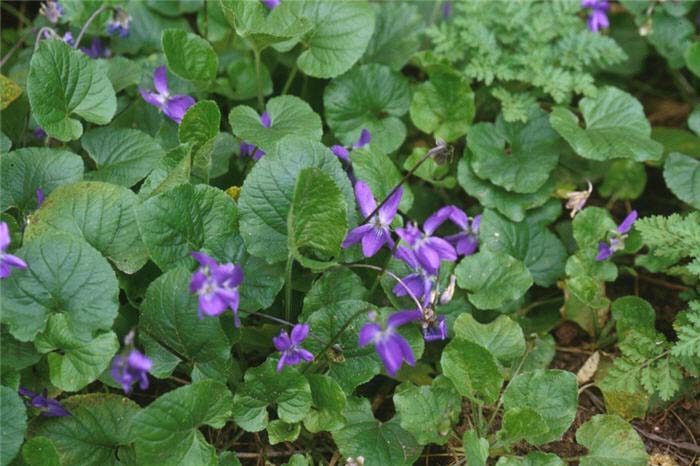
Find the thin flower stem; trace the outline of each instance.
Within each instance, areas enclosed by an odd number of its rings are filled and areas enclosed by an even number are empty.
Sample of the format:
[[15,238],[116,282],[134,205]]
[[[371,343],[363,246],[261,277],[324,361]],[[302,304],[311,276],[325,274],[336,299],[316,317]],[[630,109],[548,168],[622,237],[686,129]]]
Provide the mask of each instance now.
[[[494,421],[503,402],[503,394],[502,392],[492,414],[487,423],[486,430],[487,435]],[[511,376],[510,380],[513,380],[520,372],[522,368],[527,357],[531,350],[531,345],[528,345],[525,352],[520,361],[518,365]]]
[[298,65],[295,64],[295,65],[289,75],[284,85],[282,90],[281,95],[286,95],[293,81],[296,76],[298,69]]
[[443,143],[438,143],[438,145],[429,150],[424,157],[419,160],[401,180],[391,191],[379,205],[362,221],[360,225],[367,223],[391,197],[413,174],[424,162],[434,155],[446,149],[446,145]]
[[41,38],[46,31],[53,31],[53,29],[49,27],[44,27],[40,28],[36,36],[36,39],[34,45],[34,51],[35,53],[38,48],[39,44],[41,40]]
[[18,40],[2,59],[0,62],[0,67],[4,66],[5,64],[26,40],[26,36],[24,36]]
[[9,13],[14,16],[22,23],[29,25],[31,25],[31,21],[19,10],[10,4],[5,2],[0,3],[0,7]]
[[390,271],[380,267],[368,264],[349,264],[343,266],[350,268],[366,268],[379,271],[383,274],[387,274],[396,280],[406,291],[409,296],[414,302],[419,310],[423,313],[424,312],[422,304],[420,302],[407,285],[397,275]]
[[385,274],[386,270],[393,255],[397,248],[398,248],[399,242],[396,242],[390,253],[384,263],[380,272],[376,277],[372,286],[369,291],[368,296],[372,296],[379,284],[381,279]]
[[292,284],[292,279],[294,259],[292,254],[290,253],[288,257],[286,269],[285,299],[285,319],[289,321],[291,316]]
[[77,38],[75,41],[74,49],[78,49],[81,41],[85,33],[90,25],[95,19],[100,14],[110,7],[106,6],[107,5],[103,5],[99,8],[90,16],[81,29]]
[[261,114],[264,110],[264,101],[262,84],[261,73],[261,52],[257,48],[253,47],[255,62],[256,84],[257,92],[258,110]]

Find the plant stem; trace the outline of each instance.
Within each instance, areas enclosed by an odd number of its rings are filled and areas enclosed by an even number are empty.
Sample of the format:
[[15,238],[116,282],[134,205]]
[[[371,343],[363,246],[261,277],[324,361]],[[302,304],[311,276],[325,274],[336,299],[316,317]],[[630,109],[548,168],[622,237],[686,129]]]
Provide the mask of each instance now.
[[295,63],[295,65],[292,69],[284,85],[282,90],[281,95],[285,95],[288,91],[295,77],[298,70],[298,67]]
[[371,297],[377,288],[379,284],[381,279],[384,275],[391,259],[399,244],[399,242],[396,242],[390,253],[385,261],[379,274],[377,274],[372,286],[369,291],[368,296]]
[[5,10],[9,13],[14,16],[22,23],[29,25],[31,25],[31,21],[19,10],[10,4],[6,2],[0,3],[0,7]]
[[[491,427],[503,402],[503,394],[502,392],[500,396],[492,414],[487,423],[486,430],[487,435]],[[510,379],[512,381],[519,373],[522,368],[527,357],[531,350],[531,345],[528,345],[525,352]]]
[[257,91],[258,110],[261,114],[264,110],[264,103],[262,83],[261,74],[261,52],[255,47],[253,47],[253,51],[255,60],[256,85]]
[[434,155],[446,149],[446,145],[444,143],[440,143],[428,151],[425,156],[420,159],[400,181],[377,207],[362,221],[360,225],[367,223],[379,210],[388,200],[413,174],[425,161]]
[[83,37],[88,28],[97,16],[103,12],[108,8],[110,8],[105,5],[103,5],[95,11],[88,19],[82,27],[80,31],[78,36],[75,41],[74,49],[78,49],[78,48]]
[[53,29],[49,27],[43,27],[41,28],[40,28],[36,36],[36,39],[34,45],[34,52],[36,52],[38,48],[41,38],[45,31],[53,31]]
[[289,322],[291,314],[292,286],[292,276],[294,260],[293,255],[290,253],[288,257],[286,269],[286,275],[285,298],[285,319]]

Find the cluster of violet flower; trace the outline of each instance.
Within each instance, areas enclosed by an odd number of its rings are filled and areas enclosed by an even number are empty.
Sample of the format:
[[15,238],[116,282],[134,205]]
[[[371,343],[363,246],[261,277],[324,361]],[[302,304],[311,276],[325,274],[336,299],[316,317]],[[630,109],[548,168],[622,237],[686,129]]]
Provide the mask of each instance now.
[[152,360],[143,354],[134,347],[134,331],[132,330],[124,337],[124,348],[122,354],[115,356],[112,362],[111,373],[114,380],[122,386],[123,391],[127,394],[131,392],[133,384],[137,381],[141,390],[146,390],[149,386],[148,373],[152,367]]
[[[359,334],[359,346],[365,346],[372,343],[383,362],[388,373],[394,376],[404,360],[410,365],[415,365],[415,359],[409,344],[397,331],[402,325],[420,320],[426,342],[446,338],[448,334],[444,317],[437,315],[433,309],[436,303],[439,272],[442,261],[455,262],[459,256],[470,255],[477,251],[480,215],[470,220],[462,210],[455,206],[446,206],[438,210],[425,221],[421,230],[414,222],[394,230],[401,243],[396,247],[391,228],[403,194],[402,186],[395,188],[379,207],[368,185],[360,179],[355,184],[354,190],[359,209],[365,218],[364,223],[349,232],[342,245],[345,249],[360,242],[364,257],[372,257],[385,245],[393,250],[394,257],[406,263],[412,271],[394,287],[393,292],[398,296],[410,296],[418,305],[418,309],[398,311],[389,317],[384,328],[375,322],[377,313],[372,312],[369,316],[371,322],[364,325]],[[435,235],[436,230],[448,220],[461,229],[459,233],[442,238]],[[454,279],[450,278],[450,285],[440,297],[441,304],[449,302],[454,291]]]

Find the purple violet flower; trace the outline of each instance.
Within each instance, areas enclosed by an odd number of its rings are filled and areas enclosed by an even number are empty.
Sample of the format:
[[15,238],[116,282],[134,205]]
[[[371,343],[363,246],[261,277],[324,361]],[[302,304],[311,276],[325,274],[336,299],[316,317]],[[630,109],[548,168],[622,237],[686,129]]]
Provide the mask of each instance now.
[[199,309],[198,316],[201,320],[204,315],[211,316],[218,316],[228,308],[232,310],[236,328],[241,325],[238,315],[238,309],[240,298],[238,287],[243,281],[244,275],[241,267],[232,263],[218,264],[214,259],[203,253],[192,251],[191,255],[202,265],[192,276],[190,284],[190,292],[198,294]]
[[111,56],[111,52],[108,48],[104,46],[99,38],[93,38],[90,47],[82,47],[79,49],[89,57],[93,59],[104,58],[108,58]]
[[437,280],[436,272],[432,273],[425,270],[421,265],[414,251],[406,246],[399,246],[393,255],[404,262],[414,271],[401,279],[403,283],[397,283],[392,290],[395,295],[401,297],[410,295],[406,288],[408,288],[415,298],[420,300],[422,298],[423,305],[428,305],[434,287]]
[[42,3],[38,12],[45,17],[49,22],[54,24],[57,23],[60,18],[64,13],[64,8],[56,1],[52,0],[48,0],[46,3]]
[[188,108],[195,104],[195,100],[190,96],[186,95],[177,95],[171,96],[169,92],[169,88],[167,80],[167,72],[165,66],[161,66],[155,69],[153,81],[156,92],[152,92],[139,87],[142,98],[149,104],[161,109],[166,116],[179,125]]
[[273,342],[275,347],[281,354],[277,367],[277,372],[281,372],[282,368],[286,365],[295,365],[299,364],[303,361],[310,361],[314,359],[313,354],[307,350],[299,347],[306,338],[309,332],[309,324],[295,324],[291,332],[291,338],[284,329],[280,330],[279,336],[273,338]]
[[42,189],[41,188],[37,188],[36,192],[37,202],[37,208],[39,208],[42,204],[45,198],[45,196]]
[[383,329],[379,324],[372,322],[366,324],[360,329],[358,343],[361,348],[371,343],[373,344],[386,369],[387,373],[393,377],[400,368],[405,360],[411,366],[415,366],[415,358],[412,350],[406,339],[397,332],[398,327],[410,322],[416,321],[421,319],[421,312],[418,310],[406,310],[396,312],[387,319],[387,326]]
[[47,137],[47,133],[40,127],[36,127],[33,131],[33,135],[38,139],[42,140],[46,138]]
[[244,141],[240,141],[240,156],[250,156],[255,161],[257,161],[265,155],[265,152],[255,146]]
[[437,316],[431,323],[427,323],[423,326],[423,330],[424,340],[429,342],[439,340],[445,340],[447,337],[447,326],[446,321],[444,316]]
[[[367,128],[363,128],[357,141],[350,149],[359,149],[367,145],[371,142],[371,134]],[[350,163],[349,152],[349,148],[339,145],[334,145],[330,148],[333,154],[343,161],[349,164]]]
[[452,2],[448,0],[443,3],[442,8],[443,20],[448,20],[452,14],[453,10],[453,4]]
[[587,27],[592,32],[597,32],[601,29],[605,29],[609,28],[609,20],[607,16],[607,12],[609,9],[609,2],[606,0],[582,0],[581,5],[582,8],[591,8],[587,22]]
[[469,218],[462,210],[455,206],[445,206],[437,211],[431,218],[444,221],[446,217],[463,231],[459,233],[447,237],[444,239],[454,246],[457,254],[464,256],[470,255],[477,251],[479,240],[479,234],[481,215],[474,216],[470,223]]
[[14,255],[5,253],[5,251],[10,244],[11,240],[7,223],[3,222],[0,222],[0,279],[4,279],[9,276],[13,267],[19,269],[26,269],[27,265],[25,261]]
[[266,110],[260,117],[260,121],[264,128],[270,128],[272,124],[271,119],[268,112]]
[[145,390],[149,387],[148,373],[152,366],[152,360],[134,348],[126,356],[120,355],[115,356],[112,364],[111,371],[112,376],[116,382],[120,383],[125,393],[130,393],[133,384],[138,381],[140,390]]
[[[403,193],[403,187],[399,187],[387,200],[378,211],[368,222],[357,227],[350,231],[343,242],[342,247],[347,248],[361,241],[364,257],[372,257],[386,243],[393,249],[394,244],[389,228],[397,212],[399,203]],[[377,205],[370,188],[365,182],[360,180],[355,185],[355,196],[362,214],[366,219],[375,210]]]
[[66,408],[62,406],[60,402],[53,398],[48,397],[46,388],[43,390],[41,395],[37,394],[20,386],[18,390],[19,395],[30,398],[27,404],[30,406],[37,408],[41,410],[41,415],[47,417],[57,417],[70,416],[71,414]]
[[130,15],[121,7],[117,6],[111,19],[107,21],[106,26],[107,34],[111,35],[116,32],[118,32],[119,36],[123,38],[128,36],[130,29],[130,24],[132,19]]
[[413,223],[408,224],[406,228],[397,228],[396,231],[400,238],[411,246],[422,268],[434,275],[439,268],[441,260],[454,261],[458,258],[453,246],[446,240],[432,235],[435,231],[450,215],[450,211],[440,209],[425,221],[423,227],[423,232]]
[[602,261],[607,259],[612,256],[614,252],[624,249],[624,241],[633,224],[636,220],[638,215],[636,210],[632,210],[613,233],[614,237],[610,238],[608,242],[600,242],[598,248],[598,254],[595,259],[598,261]]
[[264,5],[269,9],[272,10],[276,7],[281,3],[281,0],[261,0]]

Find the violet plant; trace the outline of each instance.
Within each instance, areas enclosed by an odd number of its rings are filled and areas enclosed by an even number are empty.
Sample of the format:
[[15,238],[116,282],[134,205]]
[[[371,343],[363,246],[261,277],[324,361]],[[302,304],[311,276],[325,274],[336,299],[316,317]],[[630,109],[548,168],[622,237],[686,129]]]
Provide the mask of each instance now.
[[[239,464],[409,466],[415,464],[494,465],[647,465],[661,448],[680,464],[697,452],[692,435],[700,353],[700,162],[695,147],[700,136],[698,2],[571,0],[516,2],[387,2],[310,0],[209,0],[201,2],[48,2],[3,2],[0,127],[0,293],[1,464],[235,465]],[[649,422],[671,428],[647,433]]]

